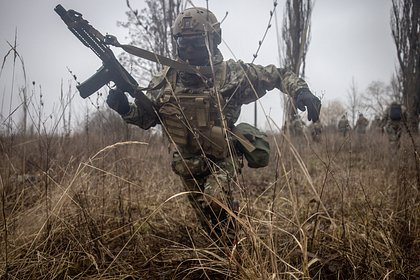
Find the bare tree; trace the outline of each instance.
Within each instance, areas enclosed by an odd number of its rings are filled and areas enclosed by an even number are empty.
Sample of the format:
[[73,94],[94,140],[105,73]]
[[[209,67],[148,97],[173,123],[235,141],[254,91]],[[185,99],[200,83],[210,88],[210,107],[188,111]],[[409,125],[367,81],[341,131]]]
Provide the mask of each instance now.
[[412,131],[418,132],[418,117],[420,110],[420,0],[392,0],[391,23],[392,34],[395,44],[397,52],[397,56],[400,68],[399,77],[402,88],[402,92],[405,106],[407,107],[407,111],[409,126]]
[[351,121],[352,126],[354,126],[356,121],[356,117],[358,113],[361,108],[361,101],[359,96],[359,92],[356,84],[354,78],[353,78],[349,89],[347,93],[347,108],[350,113]]
[[[128,29],[131,40],[130,44],[147,49],[158,54],[173,58],[175,57],[176,49],[175,43],[171,35],[171,28],[176,17],[183,8],[184,0],[146,0],[145,3],[147,7],[139,11],[131,6],[130,1],[126,0],[126,3],[129,10],[126,13],[127,17],[127,21],[123,22],[119,22],[119,25]],[[141,82],[150,80],[151,75],[161,70],[161,65],[153,63],[129,54],[123,53],[120,57],[121,62],[130,69],[131,73]]]
[[344,114],[345,114],[346,110],[343,104],[338,100],[334,100],[327,103],[328,104],[323,104],[323,108],[321,112],[321,116],[323,120],[325,126],[336,127],[338,121],[340,117]]
[[393,91],[391,85],[388,85],[381,81],[372,81],[368,86],[365,92],[361,97],[361,107],[366,111],[378,116],[381,116],[385,110],[388,104],[393,100],[394,100],[393,95]]
[[[284,45],[282,49],[282,60],[281,62],[285,68],[289,69],[301,77],[305,76],[306,56],[310,41],[310,23],[313,4],[312,0],[287,0],[285,4],[285,11],[282,34]],[[284,102],[285,106],[286,122],[290,121],[291,117],[297,112],[289,100],[289,102]]]
[[[407,109],[408,127],[411,132],[418,133],[418,116],[420,112],[420,0],[392,0],[392,6],[391,23],[392,33],[397,51],[397,56],[400,68],[399,71],[399,82],[402,86],[402,94],[405,105]],[[414,144],[414,154],[416,166],[417,182],[417,190],[404,179],[406,172],[399,176],[399,183],[393,195],[395,198],[395,213],[397,213],[395,220],[395,235],[393,238],[402,249],[406,255],[411,255],[415,250],[414,239],[412,232],[418,232],[418,228],[413,230],[413,224],[416,224],[418,215],[413,214],[406,209],[414,209],[420,199],[419,193],[420,187],[419,166],[418,162],[417,149]]]
[[402,88],[401,79],[399,79],[399,76],[401,75],[396,75],[394,74],[391,78],[390,84],[391,92],[391,98],[396,101],[401,102],[403,101],[402,92]]
[[287,0],[285,5],[286,5],[282,34],[284,45],[282,62],[285,67],[293,71],[299,76],[304,77],[305,73],[305,60],[310,41],[310,22],[313,4],[311,0]]

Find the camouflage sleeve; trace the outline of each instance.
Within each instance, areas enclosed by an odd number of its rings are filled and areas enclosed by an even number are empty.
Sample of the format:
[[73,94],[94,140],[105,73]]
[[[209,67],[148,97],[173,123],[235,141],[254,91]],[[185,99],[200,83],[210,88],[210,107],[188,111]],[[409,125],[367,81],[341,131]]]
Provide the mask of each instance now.
[[281,77],[282,82],[280,87],[279,89],[283,92],[291,96],[291,97],[295,97],[295,96],[300,89],[304,88],[309,89],[308,85],[307,84],[303,79],[298,77],[294,72],[287,70],[283,68],[279,68],[277,69]]
[[[151,115],[147,113],[142,109],[142,105],[139,100],[135,99],[134,103],[130,103],[130,111],[126,114],[122,116],[125,121],[130,124],[136,125],[143,129],[148,129],[160,123],[159,118],[155,115]],[[155,103],[158,97],[164,82],[165,82],[165,78],[170,68],[166,67],[160,72],[156,75],[154,75],[146,88],[142,88],[141,90],[146,90],[146,95],[151,101]]]
[[227,78],[226,82],[238,86],[240,90],[236,90],[235,97],[238,103],[245,104],[252,102],[265,95],[267,91],[277,88],[292,97],[294,97],[299,89],[308,88],[307,83],[292,72],[282,69],[277,68],[273,65],[264,66],[247,63],[240,61],[227,60]]

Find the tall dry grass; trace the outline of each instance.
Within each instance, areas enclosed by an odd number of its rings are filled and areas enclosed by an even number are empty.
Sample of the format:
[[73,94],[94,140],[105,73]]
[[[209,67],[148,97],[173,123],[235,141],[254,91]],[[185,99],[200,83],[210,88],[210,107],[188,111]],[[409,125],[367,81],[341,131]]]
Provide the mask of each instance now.
[[[232,213],[239,224],[238,243],[232,247],[219,246],[201,229],[179,180],[170,169],[170,159],[165,142],[159,135],[126,128],[121,124],[108,127],[104,125],[96,130],[76,133],[66,137],[58,135],[41,135],[37,137],[4,136],[0,138],[1,155],[4,160],[0,163],[1,209],[0,275],[5,279],[420,279],[419,193],[417,164],[419,159],[414,143],[418,146],[418,139],[404,139],[399,151],[391,151],[385,135],[378,134],[354,135],[344,139],[332,131],[325,131],[319,144],[306,139],[290,139],[284,135],[271,135],[272,157],[269,166],[263,169],[244,168],[234,194],[240,201],[240,211],[236,214]],[[48,150],[42,144],[42,137],[50,139]],[[24,148],[26,161],[21,160]]]

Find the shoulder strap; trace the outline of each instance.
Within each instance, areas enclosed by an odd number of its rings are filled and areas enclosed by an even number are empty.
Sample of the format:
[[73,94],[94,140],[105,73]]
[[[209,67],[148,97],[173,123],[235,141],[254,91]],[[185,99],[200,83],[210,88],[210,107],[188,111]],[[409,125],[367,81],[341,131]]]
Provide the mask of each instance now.
[[216,85],[219,89],[220,88],[225,84],[226,78],[227,68],[227,64],[224,60],[223,62],[216,66],[217,67],[216,79]]
[[175,72],[173,71],[169,71],[173,68],[168,67],[164,67],[160,73],[156,76],[154,76],[147,87],[139,87],[139,90],[152,90],[157,89],[161,87],[165,81],[165,79],[168,74],[168,72]]

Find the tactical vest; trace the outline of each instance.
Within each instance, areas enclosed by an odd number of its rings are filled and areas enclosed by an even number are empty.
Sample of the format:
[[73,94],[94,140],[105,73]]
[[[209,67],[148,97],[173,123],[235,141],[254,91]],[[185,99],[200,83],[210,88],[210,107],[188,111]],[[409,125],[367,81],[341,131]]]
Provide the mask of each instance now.
[[219,72],[216,72],[216,82],[215,87],[210,88],[205,86],[194,88],[182,86],[178,80],[176,71],[168,75],[166,85],[162,88],[163,92],[160,96],[158,102],[160,104],[159,113],[164,130],[169,138],[169,140],[180,147],[184,153],[195,154],[204,154],[212,156],[216,158],[223,158],[227,156],[228,146],[227,148],[226,134],[223,128],[221,113],[219,105],[223,107],[224,101],[221,95],[217,96],[217,90],[222,86],[226,72],[226,67],[224,63],[218,67]]

